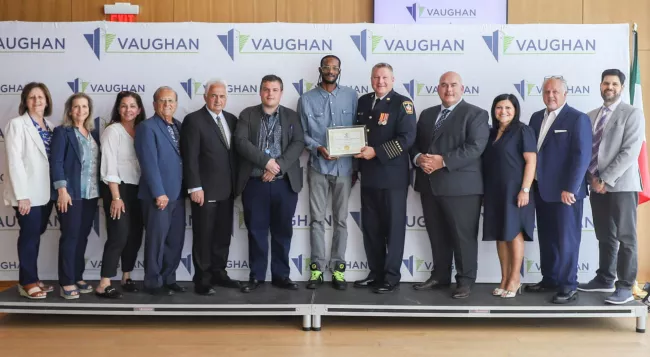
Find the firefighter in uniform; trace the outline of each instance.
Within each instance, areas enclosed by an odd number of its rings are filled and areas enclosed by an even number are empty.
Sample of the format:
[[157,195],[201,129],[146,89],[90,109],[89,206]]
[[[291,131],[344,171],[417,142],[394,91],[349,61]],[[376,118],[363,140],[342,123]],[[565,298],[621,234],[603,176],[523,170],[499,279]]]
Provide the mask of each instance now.
[[358,125],[365,125],[367,133],[367,146],[361,149],[361,153],[357,155],[361,187],[361,218],[364,246],[370,271],[367,277],[354,283],[354,287],[370,287],[376,293],[391,293],[397,289],[401,277],[400,268],[402,262],[405,238],[406,210],[410,171],[410,167],[408,151],[414,142],[416,134],[416,119],[414,105],[410,99],[397,93],[393,89],[394,78],[392,67],[386,63],[379,63],[373,67],[371,77],[372,86],[374,91],[359,98],[356,121]]

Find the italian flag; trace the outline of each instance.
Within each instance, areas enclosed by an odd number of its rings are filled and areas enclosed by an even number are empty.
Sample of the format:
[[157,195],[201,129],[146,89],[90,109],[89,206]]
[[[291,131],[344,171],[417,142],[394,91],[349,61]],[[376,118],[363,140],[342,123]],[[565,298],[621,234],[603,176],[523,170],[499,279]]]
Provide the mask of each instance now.
[[[635,26],[633,33],[633,61],[630,73],[630,81],[629,85],[630,91],[630,104],[636,108],[639,108],[643,114],[643,106],[641,84],[638,54],[638,33]],[[642,190],[639,194],[639,204],[642,204],[650,200],[650,174],[648,164],[646,141],[644,137],[644,139],[638,161],[640,171],[642,186]]]

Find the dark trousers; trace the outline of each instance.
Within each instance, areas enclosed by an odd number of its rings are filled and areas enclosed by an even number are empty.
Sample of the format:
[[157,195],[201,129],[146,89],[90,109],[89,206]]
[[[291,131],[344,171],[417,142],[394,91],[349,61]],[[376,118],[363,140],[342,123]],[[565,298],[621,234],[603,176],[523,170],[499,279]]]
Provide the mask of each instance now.
[[637,251],[637,233],[636,229],[637,217],[638,192],[609,192],[604,194],[591,193],[590,200],[595,231],[599,246],[599,266],[596,277],[602,282],[610,285],[614,283],[617,277],[616,288],[631,290],[636,279],[638,266]]
[[477,272],[478,236],[481,202],[481,195],[449,196],[435,196],[429,193],[421,193],[421,200],[426,229],[430,240],[434,268],[431,276],[442,283],[451,283],[452,257],[456,268],[456,274],[455,278],[458,285],[471,286],[475,283]]
[[242,194],[242,200],[244,211],[244,220],[248,231],[250,271],[250,278],[265,281],[268,262],[268,240],[269,228],[271,233],[271,273],[273,279],[279,279],[288,278],[290,274],[289,253],[293,230],[292,223],[299,195],[291,189],[289,181],[285,179],[281,179],[271,182],[264,182],[257,178],[250,178]]
[[176,283],[176,271],[180,262],[184,240],[185,230],[185,202],[183,198],[176,200],[170,200],[164,210],[159,210],[154,201],[141,201],[146,230],[145,237],[145,255],[144,260],[145,270],[144,287],[150,289],[157,288]]
[[40,244],[40,238],[47,228],[49,218],[53,207],[54,201],[49,201],[46,205],[38,206],[32,206],[29,213],[25,215],[21,215],[16,207],[14,207],[20,228],[17,242],[17,246],[19,262],[19,285],[26,285],[35,283],[39,281],[37,263]]
[[582,224],[583,210],[583,199],[578,199],[574,204],[569,206],[559,202],[546,202],[540,197],[539,190],[535,190],[535,198],[541,270],[543,277],[541,283],[546,286],[558,286],[558,293],[566,293],[577,289],[577,271]]
[[228,259],[230,242],[233,229],[233,198],[215,202],[204,201],[203,207],[193,202],[191,203],[193,239],[192,255],[195,272],[193,279],[194,283],[199,285],[208,286],[220,278],[227,276],[226,268]]
[[57,213],[60,221],[61,237],[59,241],[59,249],[58,270],[59,282],[61,286],[65,286],[72,285],[79,281],[83,280],[83,273],[85,269],[85,253],[89,235],[91,231],[97,210],[98,198],[90,199],[73,200],[71,205],[67,206],[67,212],[63,213],[57,209]]
[[141,202],[137,197],[138,191],[138,185],[126,184],[123,183],[119,184],[119,192],[125,208],[125,212],[122,212],[119,219],[115,219],[111,218],[110,208],[112,201],[112,197],[107,186],[102,183],[103,186],[101,191],[106,221],[107,239],[104,248],[102,259],[101,277],[108,278],[116,276],[118,265],[120,258],[122,264],[121,268],[122,272],[130,272],[134,269],[138,253],[142,243],[143,225]]
[[405,238],[406,216],[407,188],[399,189],[384,189],[361,187],[361,218],[364,246],[370,271],[369,277],[395,285],[401,280],[400,268],[402,264]]

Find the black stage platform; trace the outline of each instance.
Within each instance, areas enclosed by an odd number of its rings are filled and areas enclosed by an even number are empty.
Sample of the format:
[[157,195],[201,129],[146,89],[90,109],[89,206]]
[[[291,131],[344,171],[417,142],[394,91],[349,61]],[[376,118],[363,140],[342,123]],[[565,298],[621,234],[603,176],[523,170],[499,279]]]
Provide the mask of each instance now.
[[92,294],[84,294],[78,299],[69,301],[58,297],[58,290],[43,300],[29,300],[19,296],[16,287],[0,293],[0,313],[116,315],[290,315],[303,316],[303,330],[321,330],[321,316],[468,317],[546,318],[607,317],[636,317],[636,332],[645,332],[648,307],[637,301],[622,305],[606,305],[602,303],[607,293],[580,293],[578,301],[563,305],[550,304],[552,293],[539,294],[525,293],[513,299],[506,299],[490,296],[495,284],[476,284],[469,298],[458,300],[451,298],[451,289],[445,290],[415,291],[410,284],[402,283],[399,290],[391,294],[374,294],[369,290],[350,287],[345,291],[336,291],[328,283],[316,290],[306,290],[303,282],[298,291],[289,291],[276,288],[267,283],[252,293],[244,294],[235,289],[216,288],[217,294],[209,297],[193,294],[191,283],[180,283],[188,287],[190,291],[172,296],[156,297],[143,293],[125,294],[123,299],[115,300],[102,299]]

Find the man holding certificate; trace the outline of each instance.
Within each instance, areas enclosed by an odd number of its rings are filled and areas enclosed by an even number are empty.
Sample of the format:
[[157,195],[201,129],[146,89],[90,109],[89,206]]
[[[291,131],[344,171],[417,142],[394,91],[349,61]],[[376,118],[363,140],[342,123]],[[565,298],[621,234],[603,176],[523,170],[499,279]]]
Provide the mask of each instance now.
[[371,81],[374,92],[363,96],[358,101],[357,124],[366,125],[368,143],[355,158],[359,158],[359,167],[361,175],[361,207],[363,239],[370,272],[366,278],[355,282],[355,287],[372,287],[376,293],[390,293],[396,290],[401,279],[400,268],[403,257],[405,234],[407,197],[409,182],[409,148],[413,145],[416,134],[416,121],[414,105],[410,99],[397,93],[393,89],[394,80],[392,67],[386,63],[379,63],[372,68]]
[[310,154],[308,174],[310,211],[311,262],[311,276],[306,287],[310,289],[317,289],[323,282],[323,272],[327,265],[326,257],[325,230],[324,226],[328,194],[332,193],[332,242],[329,268],[332,272],[332,283],[334,288],[342,290],[347,287],[344,276],[346,264],[345,259],[347,240],[347,230],[348,202],[352,184],[352,155],[360,152],[361,147],[365,146],[365,134],[363,127],[353,128],[357,104],[357,92],[351,88],[338,86],[338,81],[341,70],[341,63],[339,58],[333,55],[323,57],[318,68],[319,76],[318,85],[301,96],[297,110],[301,118],[306,148]]

